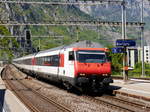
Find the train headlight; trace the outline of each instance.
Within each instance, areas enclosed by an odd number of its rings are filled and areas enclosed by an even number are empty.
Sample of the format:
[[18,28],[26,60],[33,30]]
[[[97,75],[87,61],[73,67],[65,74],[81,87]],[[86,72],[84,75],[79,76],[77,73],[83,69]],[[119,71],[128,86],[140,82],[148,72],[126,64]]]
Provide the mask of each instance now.
[[110,74],[102,74],[102,76],[108,76]]
[[85,76],[85,74],[80,73],[80,76]]

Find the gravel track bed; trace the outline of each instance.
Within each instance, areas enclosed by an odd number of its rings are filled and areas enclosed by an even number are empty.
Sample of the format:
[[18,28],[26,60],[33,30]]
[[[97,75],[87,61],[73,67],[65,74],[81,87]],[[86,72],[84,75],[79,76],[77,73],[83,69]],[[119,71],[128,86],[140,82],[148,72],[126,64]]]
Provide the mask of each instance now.
[[137,112],[150,112],[150,107],[146,104],[141,104],[140,102],[136,102],[132,100],[128,100],[130,99],[126,97],[126,99],[121,97],[109,96],[105,95],[107,96],[98,97],[94,97],[99,100],[109,101],[109,102],[122,107],[125,107],[132,111]]
[[[19,95],[24,96],[27,100],[25,101],[29,101],[27,102],[31,104],[29,105],[32,105],[37,108],[38,111],[41,112],[63,112],[62,110],[56,107],[45,100],[37,95],[38,94],[32,93],[34,92],[30,90],[32,89],[27,88],[18,82],[18,79],[14,78],[16,79],[14,79],[13,75],[9,75],[8,80],[10,79],[13,86],[15,86],[15,91],[19,91]],[[5,72],[8,74],[10,74],[15,73],[8,70]]]
[[65,91],[62,89],[60,89],[52,85],[46,84],[48,83],[41,82],[32,78],[32,77],[27,78],[29,79],[24,79],[26,76],[27,75],[19,71],[19,73],[15,73],[16,71],[18,72],[18,70],[12,66],[11,65],[12,70],[15,74],[17,78],[23,79],[22,82],[27,85],[34,88],[35,89],[39,92],[48,97],[55,100],[57,102],[62,103],[60,104],[67,106],[65,107],[69,107],[75,112],[117,112],[115,111],[110,110],[112,109],[108,109],[108,107],[104,107],[103,105],[100,105],[94,102],[87,100],[83,99],[85,98],[80,98],[83,96],[74,95],[76,94],[68,93],[65,89]]
[[[84,96],[79,96],[75,94],[69,93],[67,91],[54,86],[47,83],[36,80],[34,78],[30,77],[27,79],[25,79],[26,76],[27,75],[17,70],[14,66],[9,66],[12,68],[12,72],[14,72],[16,77],[19,79],[23,79],[21,81],[25,84],[33,88],[40,93],[41,93],[46,96],[65,106],[68,107],[75,112],[121,112],[121,110],[116,109],[108,108],[108,106],[103,105],[94,101],[95,100],[90,100]],[[145,111],[141,111],[139,112],[143,112]]]
[[146,108],[146,107],[150,108],[150,102],[137,99],[130,97],[129,99],[127,96],[119,95],[119,93],[116,97],[120,99],[122,99],[126,101],[126,100],[130,102],[135,102],[140,105],[141,105],[145,106],[142,108]]

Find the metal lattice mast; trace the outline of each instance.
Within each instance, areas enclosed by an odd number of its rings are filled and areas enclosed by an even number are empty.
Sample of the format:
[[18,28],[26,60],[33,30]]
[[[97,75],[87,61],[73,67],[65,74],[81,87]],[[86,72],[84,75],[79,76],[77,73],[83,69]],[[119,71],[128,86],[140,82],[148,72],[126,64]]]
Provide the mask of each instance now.
[[[142,77],[146,76],[145,75],[145,71],[144,58],[144,26],[142,26],[141,29],[141,46],[142,50],[141,48],[142,52]],[[144,5],[143,0],[142,0],[141,9],[141,22],[143,22],[143,14],[144,10],[143,7]]]
[[[121,7],[122,5],[122,39],[125,40],[126,38],[126,12],[125,1],[123,1]],[[125,52],[123,56],[123,80],[126,82],[128,78],[127,75],[127,70],[125,70],[126,65],[127,67],[127,63],[126,56],[127,58],[126,54],[127,56],[126,46],[124,46],[124,50]]]

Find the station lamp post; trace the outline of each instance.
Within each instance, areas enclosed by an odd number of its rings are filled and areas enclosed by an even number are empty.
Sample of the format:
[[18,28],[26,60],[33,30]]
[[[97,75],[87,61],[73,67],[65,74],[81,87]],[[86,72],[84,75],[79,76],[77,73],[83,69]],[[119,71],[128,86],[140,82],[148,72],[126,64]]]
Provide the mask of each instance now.
[[[122,38],[125,42],[126,36],[126,12],[125,1],[123,0],[122,5],[121,3],[122,9]],[[123,79],[125,83],[128,79],[128,72],[127,68],[128,70],[127,65],[127,53],[126,46],[123,46],[124,48],[123,63]]]
[[[144,58],[144,26],[142,26],[141,29],[141,44],[142,58],[142,73],[141,77],[144,77],[145,75],[145,71]],[[141,23],[143,23],[144,22],[143,17],[143,13],[144,11],[143,7],[144,5],[143,0],[142,0],[141,9]]]

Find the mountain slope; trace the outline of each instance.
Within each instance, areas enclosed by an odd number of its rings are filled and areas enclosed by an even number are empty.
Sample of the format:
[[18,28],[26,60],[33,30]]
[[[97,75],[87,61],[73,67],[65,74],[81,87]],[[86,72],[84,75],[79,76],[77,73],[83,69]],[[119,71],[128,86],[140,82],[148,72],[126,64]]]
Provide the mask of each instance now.
[[[121,5],[112,4],[108,5],[109,4],[105,4],[103,5],[91,6],[85,7],[81,5],[79,8],[84,12],[88,14],[96,19],[99,19],[105,21],[121,21]],[[127,21],[130,22],[140,22],[141,20],[141,0],[126,0],[127,2],[126,8],[127,10]],[[144,34],[145,43],[150,45],[150,39],[148,35],[150,34],[149,29],[150,31],[150,3],[148,1],[144,1],[144,21],[146,24],[144,30]],[[140,36],[140,29],[138,28],[127,28],[127,34],[128,38],[134,38],[138,40],[137,43],[141,43],[139,42]]]
[[[45,5],[37,5],[19,4],[0,4],[0,9],[3,10],[2,19],[6,19],[13,21],[24,23],[28,22],[33,23],[47,23],[50,21],[55,21],[72,20],[70,21],[79,20],[93,20],[93,17],[83,12],[77,7],[73,5],[64,6],[56,5],[49,5],[51,6]],[[79,40],[88,40],[97,41],[103,43],[105,46],[108,42],[106,37],[108,36],[109,38],[108,34],[105,34],[106,29],[110,30],[112,30],[105,27],[101,27],[97,29],[97,27],[87,27],[79,26],[81,27],[73,26],[66,26],[68,27],[62,26],[57,26],[59,27],[53,26],[39,26],[41,27],[30,26],[22,27],[18,26],[14,26],[12,27],[8,27],[12,35],[23,35],[24,37],[24,33],[25,29],[31,29],[32,35],[49,35],[50,38],[34,38],[31,40],[35,41],[33,43],[36,48],[39,44],[39,39],[41,40],[41,47],[42,49],[46,49],[50,47],[54,47],[62,44],[67,44],[76,41],[77,37],[77,31],[78,33]],[[63,40],[61,39],[54,40],[53,37],[55,35],[59,35],[64,37]],[[47,45],[43,45],[46,41]],[[56,44],[51,44],[51,43],[55,43]],[[98,29],[100,30],[98,33]],[[105,40],[103,39],[106,38]]]
[[[89,7],[78,6],[70,5],[66,6],[56,5],[39,5],[17,4],[0,4],[0,10],[3,16],[0,16],[1,19],[10,19],[8,20],[24,23],[28,22],[33,23],[49,23],[49,21],[55,21],[72,20],[70,21],[79,20],[93,20],[97,19],[105,21],[121,21],[121,7],[118,5],[108,6],[110,5],[101,5],[94,7],[95,6]],[[27,26],[23,27],[17,26],[13,26],[15,27],[8,27],[12,35],[23,35],[24,37],[24,33],[25,29],[30,29],[32,33],[32,35],[47,35],[50,37],[48,38],[32,38],[33,42],[33,44],[35,47],[39,46],[39,39],[40,41],[40,48],[42,49],[46,49],[52,47],[58,46],[62,44],[66,44],[71,43],[75,41],[79,38],[79,40],[90,40],[99,42],[105,45],[108,43],[114,44],[115,40],[121,38],[121,27],[107,27],[103,26],[97,27],[99,26],[93,27],[87,27],[79,26],[81,27],[73,26],[41,26],[37,27],[33,26]],[[130,38],[135,38],[139,37],[139,29],[131,28],[128,31],[127,36]],[[136,8],[135,7],[131,9],[133,9],[131,18],[127,19],[129,21],[134,21],[133,16],[137,21],[140,19],[135,16],[139,16],[139,12],[135,12]],[[56,35],[61,36],[64,38],[54,38]],[[130,5],[127,6],[130,7]]]

